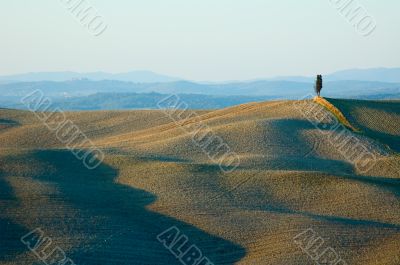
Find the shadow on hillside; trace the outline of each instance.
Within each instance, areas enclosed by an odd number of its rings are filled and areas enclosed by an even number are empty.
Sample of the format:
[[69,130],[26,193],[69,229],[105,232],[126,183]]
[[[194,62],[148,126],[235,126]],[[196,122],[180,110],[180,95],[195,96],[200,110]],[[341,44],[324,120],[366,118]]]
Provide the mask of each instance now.
[[353,117],[352,113],[353,109],[358,108],[366,108],[388,113],[395,115],[400,115],[400,102],[388,102],[352,100],[348,100],[328,99],[329,101],[342,111],[348,120],[354,125],[361,130],[363,134],[369,137],[377,140],[382,143],[387,145],[393,150],[399,153],[400,151],[400,138],[398,135],[394,135],[379,131],[374,130],[360,123],[357,119]]
[[0,118],[0,126],[1,124],[6,125],[15,125],[13,126],[17,125],[20,125],[19,122],[15,121],[15,120]]
[[[59,223],[73,223],[73,234],[78,234],[87,240],[72,249],[68,256],[77,264],[181,264],[157,239],[157,235],[175,225],[189,238],[189,242],[198,246],[205,256],[216,264],[233,264],[240,260],[245,254],[245,250],[240,246],[215,236],[209,234],[191,225],[146,209],[147,206],[156,200],[155,196],[145,191],[114,183],[119,172],[103,163],[96,170],[88,170],[81,161],[77,159],[68,151],[41,151],[34,154],[35,158],[45,161],[54,167],[56,171],[45,176],[36,176],[42,181],[47,181],[55,185],[67,203],[78,209],[80,214],[73,220],[51,220],[56,228]],[[65,240],[72,236],[67,234]]]
[[362,176],[360,175],[337,175],[338,178],[340,178],[348,180],[353,180],[359,182],[363,184],[372,186],[373,187],[377,187],[384,190],[385,191],[393,193],[396,196],[400,198],[400,180],[398,179],[380,177]]
[[352,107],[366,107],[377,110],[382,111],[388,112],[394,114],[400,115],[400,101],[388,101],[360,100],[352,100],[340,99],[326,98],[326,99],[334,104],[344,108],[345,108],[347,112]]
[[[283,205],[278,202],[274,202],[267,205],[260,206],[262,205],[252,207],[246,206],[240,206],[247,210],[258,211],[262,211],[273,214],[278,214],[283,216],[288,215],[292,215],[288,218],[293,219],[297,219],[299,216],[301,220],[305,217],[316,221],[324,223],[324,226],[332,227],[336,225],[343,226],[347,226],[352,229],[366,228],[372,231],[376,231],[380,230],[384,234],[395,234],[400,232],[400,225],[395,223],[383,222],[374,220],[364,219],[360,219],[336,215],[320,214],[309,211],[305,211],[295,210],[289,208]],[[306,226],[310,223],[305,222]],[[353,233],[356,234],[356,229]]]
[[370,129],[369,128],[364,126],[358,125],[366,136],[376,139],[380,142],[388,146],[394,151],[398,153],[400,153],[400,137],[382,132]]
[[1,120],[0,118],[0,132],[4,130],[6,130],[20,125],[20,123],[16,121],[8,119],[6,119],[2,118]]
[[14,222],[13,220],[7,217],[6,212],[8,207],[13,203],[17,203],[17,199],[12,189],[9,185],[4,179],[4,175],[0,170],[0,209],[1,207],[0,216],[0,261],[7,261],[12,260],[15,256],[23,253],[29,250],[22,244],[20,240],[21,237],[29,232],[27,229]]
[[[272,196],[268,197],[266,204],[253,205],[254,201],[250,198],[246,199],[246,193],[244,196],[236,195],[242,198],[243,204],[239,206],[249,210],[260,210],[271,213],[297,215],[319,221],[325,222],[330,224],[347,225],[355,228],[360,227],[384,229],[389,229],[387,233],[396,232],[396,233],[400,232],[400,224],[395,222],[399,220],[394,220],[394,223],[374,220],[372,219],[360,219],[337,215],[321,214],[312,211],[293,209],[290,204],[284,203]],[[339,179],[351,182],[356,181],[363,185],[370,186],[378,188],[384,192],[390,192],[395,196],[399,198],[400,196],[400,181],[396,179],[392,179],[380,177],[375,177],[356,175],[348,175],[334,174],[324,176],[327,182],[335,179]],[[314,201],[314,193],[302,193],[302,196],[309,197],[308,201]],[[371,211],[375,211],[379,212],[380,209],[376,206],[372,206],[367,210]],[[247,190],[247,194],[253,194],[251,191]],[[327,190],[327,192],[336,192],[333,190]],[[337,209],[340,209],[340,203]],[[304,197],[303,200],[307,201]]]
[[[247,210],[264,211],[270,213],[286,215],[292,215],[309,218],[318,221],[323,222],[329,225],[340,225],[348,226],[352,228],[358,228],[362,227],[372,229],[386,229],[381,232],[396,233],[400,232],[400,225],[395,218],[393,222],[380,221],[377,219],[361,219],[343,216],[318,213],[318,210],[314,211],[302,210],[297,209],[299,205],[292,201],[293,207],[291,203],[283,202],[275,197],[273,196],[267,196],[261,203],[257,203],[257,198],[252,198],[253,194],[257,194],[258,187],[255,187],[254,190],[246,190],[246,193],[240,194],[240,191],[228,191],[231,192],[235,192],[237,197],[241,197],[241,202],[237,206]],[[400,182],[396,180],[377,177],[371,177],[351,175],[326,175],[325,177],[327,182],[335,178],[339,179],[359,182],[364,185],[369,185],[380,189],[384,192],[391,192],[398,197],[400,196]],[[313,193],[306,193],[304,192],[300,195],[303,196],[302,201],[311,201],[315,200]],[[377,211],[375,216],[379,216],[380,206],[371,206],[366,210],[373,211]],[[332,204],[330,207],[336,207],[336,209],[340,211],[341,205]],[[327,190],[327,192],[336,192],[333,190]],[[226,196],[232,196],[227,191]],[[336,195],[340,197],[342,195],[338,194]],[[268,195],[268,190],[266,192]]]
[[29,232],[26,228],[22,226],[17,224],[12,220],[8,218],[0,218],[0,261],[10,261],[16,256],[28,251],[27,247],[21,242],[20,238],[25,235]]
[[362,226],[374,228],[383,228],[392,229],[398,232],[400,231],[400,225],[396,224],[365,219],[357,219],[340,216],[330,215],[326,215],[318,214],[306,211],[298,211],[283,207],[278,207],[274,205],[269,205],[264,207],[264,211],[282,214],[289,214],[298,215],[303,217],[307,217],[315,220],[322,221],[334,224],[347,225],[356,227],[357,226]]
[[[310,140],[310,138],[305,138],[304,132],[318,129],[310,121],[295,119],[282,119],[278,120],[268,121],[265,127],[265,134],[264,146],[265,152],[273,154],[265,159],[263,167],[275,170],[289,170],[312,171],[316,171],[333,174],[342,173],[354,173],[354,166],[345,161],[322,158],[315,153],[315,148],[320,144],[320,140],[327,136],[322,132],[316,131],[317,135]],[[340,155],[339,151],[334,149],[332,144],[331,151],[333,155]],[[329,129],[318,128],[325,131]]]

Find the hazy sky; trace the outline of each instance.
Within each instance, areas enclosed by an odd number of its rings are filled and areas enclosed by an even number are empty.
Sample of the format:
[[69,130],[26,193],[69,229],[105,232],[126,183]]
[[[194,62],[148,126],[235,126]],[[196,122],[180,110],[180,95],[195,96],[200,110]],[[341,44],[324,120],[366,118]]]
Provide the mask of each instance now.
[[63,5],[61,0],[2,0],[0,4],[0,75],[41,71],[63,71],[67,70],[84,72],[93,71],[124,72],[134,70],[148,70],[192,80],[229,80],[248,79],[286,75],[313,75],[317,73],[327,73],[345,68],[400,67],[400,0],[356,0],[376,21],[377,27],[374,33],[367,37],[358,34],[351,24],[343,17],[329,0],[122,0],[85,0],[98,10],[109,27],[102,35],[95,37],[88,32]]

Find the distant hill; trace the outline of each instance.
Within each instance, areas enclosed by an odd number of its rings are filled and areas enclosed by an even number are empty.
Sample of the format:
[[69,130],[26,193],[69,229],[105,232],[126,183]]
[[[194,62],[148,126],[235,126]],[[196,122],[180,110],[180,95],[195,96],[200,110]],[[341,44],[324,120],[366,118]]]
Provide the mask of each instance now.
[[[324,74],[323,76],[325,81],[350,81],[348,80],[358,81],[379,82],[400,83],[400,68],[372,68],[370,69],[350,69],[339,71],[329,74]],[[313,82],[315,77],[293,76],[279,76],[268,80],[281,80],[301,82]]]
[[[107,80],[103,81],[73,80],[74,81],[56,82],[52,81],[12,83],[0,84],[0,107],[19,108],[23,107],[20,102],[22,98],[34,90],[39,89],[43,92],[45,96],[50,98],[58,105],[71,110],[122,109],[149,108],[156,108],[155,102],[169,94],[181,94],[193,109],[210,109],[221,108],[248,102],[278,99],[301,99],[313,93],[313,83],[286,81],[266,81],[242,82],[222,84],[203,84],[185,81],[161,83],[137,83]],[[400,83],[391,83],[360,81],[333,81],[324,83],[323,96],[342,98],[365,99],[400,99]]]
[[[66,100],[57,100],[53,105],[59,107],[64,110],[116,110],[139,109],[157,109],[158,107],[157,103],[169,96],[168,95],[155,93],[142,93],[138,94],[134,93],[101,93],[84,97],[73,98]],[[186,103],[189,109],[218,109],[241,104],[251,102],[258,102],[276,99],[268,96],[214,96],[206,95],[184,94],[178,94],[181,101]]]
[[[152,92],[166,94],[199,94],[208,95],[231,96],[245,95],[250,96],[270,96],[278,98],[297,99],[309,93],[313,93],[313,83],[286,81],[267,81],[241,82],[222,84],[206,84],[182,81],[163,83],[137,83],[108,80],[102,81],[78,80],[73,81],[59,82],[48,81],[38,82],[28,82],[0,84],[0,91],[2,98],[7,97],[13,97],[20,98],[32,91],[36,89],[42,90],[47,96],[57,98],[64,98],[86,96],[98,93],[150,93]],[[323,94],[327,96],[360,98],[385,94],[395,95],[400,93],[400,83],[369,82],[367,81],[331,81],[324,84]]]
[[400,82],[400,68],[374,68],[372,69],[354,69],[339,71],[329,75],[325,77],[327,81],[351,80],[375,81],[384,82],[392,82],[396,83]]
[[113,73],[97,72],[88,73],[66,72],[48,72],[28,73],[15,75],[5,76],[0,76],[0,81],[13,82],[27,82],[50,81],[55,81],[59,82],[80,79],[87,79],[95,81],[108,80],[114,80],[130,82],[145,83],[166,82],[170,82],[179,80],[180,79],[159,74],[149,71],[132,71],[132,72],[112,74]]
[[[14,75],[0,76],[0,84],[6,82],[10,83],[17,82],[27,82],[50,81],[54,81],[58,82],[69,81],[79,79],[88,79],[94,81],[110,80],[140,83],[157,83],[174,82],[184,80],[183,78],[173,77],[160,74],[149,71],[131,71],[124,73],[115,73],[115,74],[103,72],[80,73],[74,72],[48,72],[26,73]],[[323,73],[325,81],[345,81],[349,80],[383,82],[400,83],[400,68],[372,68],[368,69],[348,69],[331,73]],[[314,80],[314,76],[278,76],[280,77],[268,78],[262,78],[255,80],[232,82],[233,81],[223,83],[246,83],[258,81],[284,81],[308,83],[312,83]]]

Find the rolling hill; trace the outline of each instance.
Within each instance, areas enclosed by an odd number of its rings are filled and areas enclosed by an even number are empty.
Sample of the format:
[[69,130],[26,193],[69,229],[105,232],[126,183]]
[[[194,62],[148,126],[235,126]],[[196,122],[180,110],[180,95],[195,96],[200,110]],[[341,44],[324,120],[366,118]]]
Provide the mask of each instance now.
[[[0,264],[34,264],[40,261],[19,241],[22,236],[39,227],[77,264],[163,264],[183,264],[156,239],[159,234],[171,227],[176,227],[214,264],[315,264],[312,258],[300,248],[295,239],[303,232],[312,229],[323,241],[320,251],[331,248],[337,255],[337,264],[374,265],[400,265],[400,174],[399,140],[400,105],[399,101],[354,101],[328,98],[360,132],[344,131],[330,116],[326,110],[310,100],[250,103],[217,110],[189,111],[155,110],[66,112],[66,120],[71,120],[105,155],[100,167],[90,170],[66,148],[57,136],[57,131],[50,131],[31,111],[0,109],[0,256]],[[363,159],[356,161],[344,154],[342,150],[356,150],[360,144],[375,158],[367,169],[356,165],[368,161]],[[235,167],[225,161],[221,153],[210,158],[210,153],[215,151],[215,140],[222,141],[239,160]]]

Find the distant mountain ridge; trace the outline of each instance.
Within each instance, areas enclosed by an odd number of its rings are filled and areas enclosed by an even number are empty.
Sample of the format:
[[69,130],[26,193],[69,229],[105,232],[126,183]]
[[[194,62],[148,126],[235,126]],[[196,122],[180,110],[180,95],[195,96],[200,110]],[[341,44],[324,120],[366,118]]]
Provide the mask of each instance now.
[[370,69],[351,69],[347,70],[339,71],[327,76],[327,81],[334,81],[355,80],[370,81],[389,82],[396,83],[400,82],[400,68],[372,68]]
[[74,72],[47,72],[27,73],[15,75],[4,76],[0,76],[0,81],[15,82],[29,82],[52,81],[59,82],[75,80],[80,79],[88,79],[93,81],[112,80],[116,80],[120,81],[142,83],[167,82],[171,82],[180,80],[181,79],[159,74],[149,71],[131,71],[133,72],[119,73],[114,74],[103,72],[80,73]]
[[[0,107],[17,108],[22,108],[21,99],[36,89],[41,90],[45,96],[49,98],[59,106],[69,110],[78,110],[156,108],[156,102],[167,95],[172,94],[180,94],[192,109],[209,109],[222,108],[247,102],[280,99],[300,99],[314,94],[313,83],[314,77],[279,77],[266,80],[242,81],[220,83],[184,81],[178,78],[168,77],[145,71],[138,71],[123,74],[110,74],[101,72],[85,74],[70,72],[63,72],[26,74],[0,78]],[[352,70],[347,70],[324,76],[324,87],[322,91],[323,96],[335,98],[368,99],[372,100],[385,99],[400,99],[400,68],[390,69],[378,68],[380,69]],[[35,81],[7,81],[6,78]],[[386,82],[378,81],[371,81],[375,79],[387,80]],[[36,81],[47,78],[52,80]],[[351,80],[356,78],[369,80]]]
[[[400,68],[371,68],[369,69],[350,69],[339,71],[329,74],[322,75],[325,81],[364,81],[375,82],[396,83],[400,83]],[[295,76],[278,76],[267,80],[282,80],[302,82],[314,82],[315,77]]]
[[[137,83],[108,80],[102,81],[80,80],[71,80],[73,81],[59,82],[50,81],[38,82],[27,82],[0,84],[0,91],[2,98],[11,97],[20,98],[36,89],[42,90],[47,97],[58,98],[63,98],[87,96],[98,93],[150,93],[152,92],[164,94],[196,94],[226,96],[271,96],[276,98],[289,99],[297,99],[307,94],[313,93],[313,84],[311,83],[288,81],[260,81],[222,84],[204,84],[185,81],[181,81],[164,83]],[[323,95],[333,97],[349,97],[354,98],[384,93],[389,94],[395,94],[400,93],[400,83],[367,82],[367,81],[328,81],[324,83]]]
[[[69,81],[79,79],[88,79],[94,81],[112,80],[119,81],[139,83],[160,83],[173,82],[185,80],[184,78],[174,77],[160,74],[149,71],[130,71],[132,72],[120,73],[94,72],[88,73],[66,72],[48,72],[26,73],[14,75],[0,76],[0,84],[6,82],[27,82],[50,81],[54,81],[58,82]],[[371,68],[367,69],[348,69],[339,71],[329,74],[322,73],[325,81],[346,81],[351,80],[362,81],[394,83],[400,83],[400,68]],[[260,81],[287,81],[309,83],[314,82],[314,77],[306,76],[277,76],[279,77],[267,78],[262,78],[254,80],[217,82],[198,82],[196,83],[209,84],[245,83]]]
[[[312,96],[314,92],[312,83],[288,81],[266,81],[244,82],[221,84],[203,84],[185,81],[162,83],[137,83],[108,80],[102,81],[93,81],[84,79],[61,82],[48,81],[42,82],[29,82],[0,84],[0,107],[15,108],[25,108],[21,103],[21,99],[30,93],[38,89],[42,91],[45,96],[64,109],[73,110],[122,109],[136,109],[141,108],[152,109],[157,108],[156,102],[170,94],[180,94],[190,108],[203,109],[210,109],[221,108],[254,101],[262,101],[280,99],[301,99]],[[338,98],[367,99],[400,99],[400,83],[393,83],[358,81],[326,81],[324,87],[322,95],[327,97]]]

